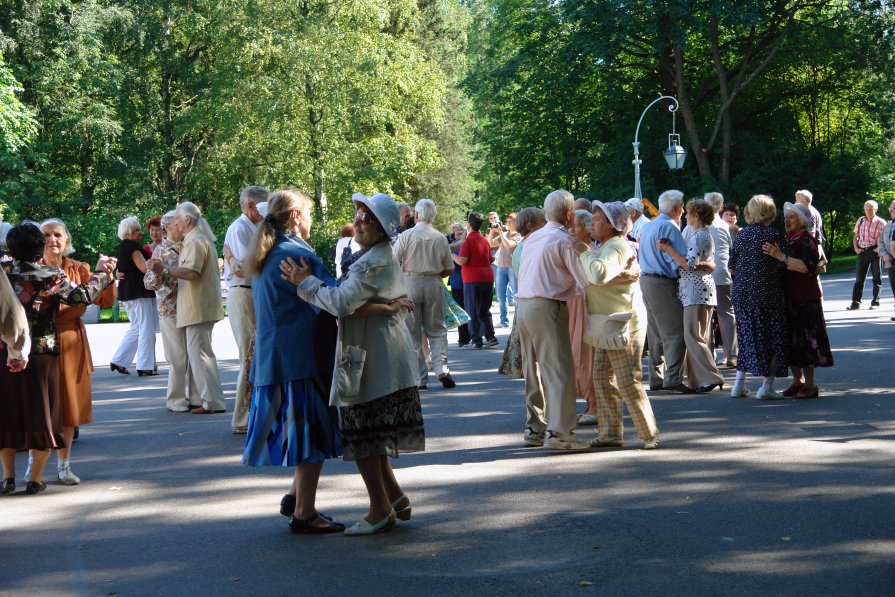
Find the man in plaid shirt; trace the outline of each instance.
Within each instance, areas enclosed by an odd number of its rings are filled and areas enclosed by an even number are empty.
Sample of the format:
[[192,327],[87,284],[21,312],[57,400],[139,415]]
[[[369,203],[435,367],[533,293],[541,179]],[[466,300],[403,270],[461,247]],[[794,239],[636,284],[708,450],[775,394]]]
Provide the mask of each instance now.
[[852,302],[847,310],[859,310],[868,267],[872,268],[873,282],[873,296],[871,304],[871,309],[879,306],[879,298],[881,286],[880,257],[878,250],[878,241],[886,222],[876,215],[878,208],[877,201],[869,200],[864,203],[865,216],[858,219],[854,230],[853,247],[857,255],[856,280],[852,295]]

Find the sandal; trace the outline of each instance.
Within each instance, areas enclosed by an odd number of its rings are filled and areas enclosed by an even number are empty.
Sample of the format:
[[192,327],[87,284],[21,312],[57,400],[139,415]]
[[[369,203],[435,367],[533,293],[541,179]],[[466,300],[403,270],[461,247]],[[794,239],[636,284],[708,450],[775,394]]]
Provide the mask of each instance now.
[[782,395],[788,397],[793,397],[797,395],[800,390],[804,387],[804,383],[799,383],[793,382],[789,387],[782,391]]
[[[310,520],[301,520],[290,516],[289,527],[293,533],[308,534],[322,534],[341,533],[345,531],[345,525],[341,523],[333,522],[322,515],[316,513]],[[318,526],[313,523],[319,520],[327,522],[326,526]]]
[[[409,498],[403,494],[391,503],[391,506],[394,510],[398,519],[406,521],[411,519],[411,513],[412,509]],[[399,508],[400,504],[404,504],[403,506]]]

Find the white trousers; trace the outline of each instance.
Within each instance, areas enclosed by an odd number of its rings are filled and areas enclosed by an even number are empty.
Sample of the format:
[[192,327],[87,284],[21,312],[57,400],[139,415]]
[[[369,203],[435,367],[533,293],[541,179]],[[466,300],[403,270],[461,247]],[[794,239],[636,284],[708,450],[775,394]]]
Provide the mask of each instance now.
[[160,318],[160,327],[165,357],[169,365],[166,400],[168,409],[181,411],[189,405],[201,406],[200,393],[190,373],[187,353],[185,328],[176,328],[176,317],[170,317]]
[[121,301],[120,306],[126,311],[130,324],[113,357],[111,362],[122,367],[132,366],[136,355],[136,370],[150,371],[156,369],[155,356],[155,334],[157,330],[157,313],[156,300],[153,296],[126,301]]
[[255,316],[251,289],[235,286],[229,288],[227,299],[228,318],[235,342],[238,348],[240,366],[236,388],[236,398],[232,415],[231,426],[233,430],[246,430],[248,423],[250,403],[242,403],[242,398],[246,395],[245,388],[250,372],[246,370],[246,359],[252,335],[255,329]]
[[212,332],[216,322],[205,322],[179,328],[185,331],[186,346],[189,370],[192,377],[194,379],[205,408],[209,410],[225,410],[225,403],[215,355],[212,346]]
[[428,339],[432,364],[437,376],[449,372],[447,361],[447,331],[444,320],[444,288],[441,278],[437,276],[404,276],[408,297],[414,302],[414,310],[405,314],[405,321],[410,331],[414,349],[418,358],[419,377],[418,386],[427,385],[428,369],[422,347],[421,334],[425,333]]

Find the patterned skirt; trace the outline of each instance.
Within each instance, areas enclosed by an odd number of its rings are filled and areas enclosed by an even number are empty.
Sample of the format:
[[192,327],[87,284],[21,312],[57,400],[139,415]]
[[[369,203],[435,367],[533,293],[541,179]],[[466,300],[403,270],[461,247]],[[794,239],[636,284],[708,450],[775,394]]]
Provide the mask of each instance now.
[[820,300],[795,304],[786,302],[786,314],[789,327],[789,358],[790,364],[800,368],[813,366],[820,367],[828,367],[833,365],[833,358],[827,333],[822,305]]
[[[735,304],[737,341],[738,345],[737,370],[764,377],[771,376],[788,377],[788,328],[785,314],[783,308],[766,308]],[[776,368],[771,370],[772,360],[776,356]]]
[[375,456],[385,455],[397,458],[400,452],[416,452],[425,450],[425,434],[418,388],[412,386],[362,404],[339,408],[341,433],[344,449],[343,460],[357,460]]
[[242,461],[244,465],[259,466],[295,466],[301,463],[317,463],[341,455],[341,439],[336,425],[337,417],[336,409],[328,406],[318,381],[311,379],[300,379],[283,384],[254,387],[244,452]]

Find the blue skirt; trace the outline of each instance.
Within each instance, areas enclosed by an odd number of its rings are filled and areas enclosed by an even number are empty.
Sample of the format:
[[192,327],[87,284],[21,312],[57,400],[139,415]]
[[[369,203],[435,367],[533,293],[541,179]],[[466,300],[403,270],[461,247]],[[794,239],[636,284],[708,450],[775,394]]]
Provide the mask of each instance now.
[[300,379],[281,384],[254,387],[252,395],[246,442],[242,461],[244,465],[259,466],[295,466],[301,463],[317,463],[340,456],[342,452],[341,439],[338,427],[338,414],[336,409],[328,405],[319,385],[312,379]]

